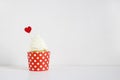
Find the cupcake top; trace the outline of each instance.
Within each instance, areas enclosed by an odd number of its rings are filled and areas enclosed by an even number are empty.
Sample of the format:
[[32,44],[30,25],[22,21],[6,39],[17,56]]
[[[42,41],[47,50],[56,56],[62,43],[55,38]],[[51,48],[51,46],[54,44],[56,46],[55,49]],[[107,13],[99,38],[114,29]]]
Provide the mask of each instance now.
[[[45,45],[44,40],[39,36],[41,35],[34,35],[31,39],[30,50],[28,51],[47,51],[49,49],[46,47],[46,43]],[[30,26],[28,26],[24,28],[24,31],[29,34],[29,37],[32,30],[32,27]]]
[[46,46],[45,42],[44,41],[39,35],[36,35],[31,38],[30,51],[43,51],[48,49]]

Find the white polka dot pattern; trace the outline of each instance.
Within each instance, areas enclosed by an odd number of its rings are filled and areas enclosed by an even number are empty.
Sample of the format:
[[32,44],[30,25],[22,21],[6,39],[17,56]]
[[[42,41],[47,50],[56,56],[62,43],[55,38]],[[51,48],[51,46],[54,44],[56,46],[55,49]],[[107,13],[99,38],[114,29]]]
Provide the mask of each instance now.
[[49,69],[49,62],[50,52],[48,51],[41,52],[35,51],[37,52],[28,52],[28,58],[29,70],[32,71],[44,71]]

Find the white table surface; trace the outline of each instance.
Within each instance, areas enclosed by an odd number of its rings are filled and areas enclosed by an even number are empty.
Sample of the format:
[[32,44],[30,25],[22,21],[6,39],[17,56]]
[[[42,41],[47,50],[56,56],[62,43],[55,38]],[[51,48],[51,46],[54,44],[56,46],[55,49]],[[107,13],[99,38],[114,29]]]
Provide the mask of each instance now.
[[50,70],[49,71],[39,72],[31,72],[29,71],[25,68],[9,67],[0,67],[0,80],[120,80],[120,66],[70,66],[72,67],[66,66],[60,66],[58,67],[54,67],[50,68]]

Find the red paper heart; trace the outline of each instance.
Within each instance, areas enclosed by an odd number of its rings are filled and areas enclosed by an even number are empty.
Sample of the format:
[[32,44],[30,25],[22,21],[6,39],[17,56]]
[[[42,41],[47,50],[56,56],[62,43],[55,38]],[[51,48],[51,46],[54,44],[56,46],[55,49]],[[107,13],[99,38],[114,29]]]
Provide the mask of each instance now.
[[31,26],[27,26],[29,27],[25,27],[24,31],[25,29],[25,32],[30,33],[32,29]]

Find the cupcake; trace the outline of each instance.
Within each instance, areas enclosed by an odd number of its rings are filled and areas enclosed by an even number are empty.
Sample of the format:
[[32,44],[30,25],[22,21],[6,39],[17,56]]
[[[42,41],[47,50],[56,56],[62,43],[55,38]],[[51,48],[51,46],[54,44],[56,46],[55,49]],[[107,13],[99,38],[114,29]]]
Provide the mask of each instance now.
[[29,71],[45,71],[49,69],[49,65],[50,51],[48,51],[48,49],[45,44],[43,39],[38,35],[34,35],[31,39],[30,49],[27,53],[28,59]]

